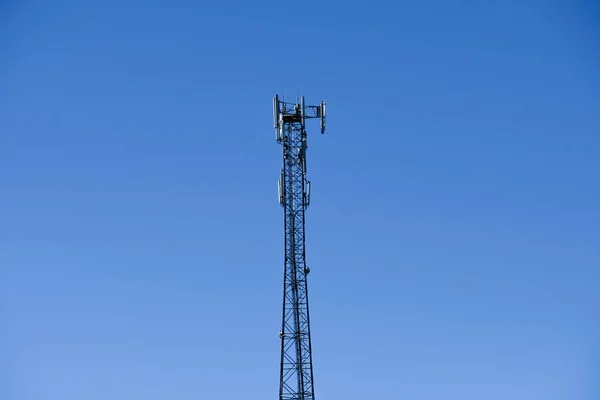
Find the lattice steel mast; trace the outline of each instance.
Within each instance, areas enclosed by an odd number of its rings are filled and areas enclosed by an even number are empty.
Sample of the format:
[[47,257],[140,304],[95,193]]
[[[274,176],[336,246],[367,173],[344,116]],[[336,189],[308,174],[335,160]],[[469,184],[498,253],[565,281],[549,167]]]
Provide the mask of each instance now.
[[283,147],[283,165],[278,187],[279,201],[284,209],[285,253],[282,328],[280,332],[281,346],[280,383],[279,400],[314,400],[314,394],[311,339],[307,282],[307,275],[310,271],[306,264],[305,247],[305,211],[310,202],[310,183],[306,178],[306,160],[307,138],[305,127],[305,120],[311,118],[319,118],[321,122],[321,133],[325,132],[325,102],[321,102],[319,106],[305,106],[304,97],[294,103],[287,103],[279,99],[277,95],[273,98],[274,108],[274,126],[276,130],[276,139]]

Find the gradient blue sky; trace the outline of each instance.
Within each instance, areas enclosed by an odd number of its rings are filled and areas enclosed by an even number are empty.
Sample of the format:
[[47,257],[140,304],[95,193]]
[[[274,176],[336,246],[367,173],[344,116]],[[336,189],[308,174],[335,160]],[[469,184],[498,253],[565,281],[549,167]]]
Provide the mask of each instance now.
[[269,399],[277,398],[282,267],[282,212],[275,196],[281,156],[272,131],[271,97],[280,92],[289,100],[302,93],[310,104],[328,100],[328,135],[318,135],[318,123],[309,128],[308,174],[313,183],[312,205],[307,216],[316,393],[319,399],[494,400],[593,399],[600,394],[600,269],[600,11],[592,1],[434,1],[307,2],[195,1],[168,2],[4,1],[0,5],[0,398],[8,400]]

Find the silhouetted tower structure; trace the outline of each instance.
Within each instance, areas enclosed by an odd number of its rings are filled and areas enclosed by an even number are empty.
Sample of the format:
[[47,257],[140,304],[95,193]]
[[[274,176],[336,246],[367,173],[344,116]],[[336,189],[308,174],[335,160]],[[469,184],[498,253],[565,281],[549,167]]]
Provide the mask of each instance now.
[[284,209],[285,250],[282,327],[279,334],[281,339],[281,355],[279,400],[314,400],[312,355],[307,280],[307,276],[310,271],[306,264],[305,245],[305,211],[310,203],[310,183],[306,178],[306,164],[307,134],[304,126],[307,119],[318,118],[321,123],[321,133],[325,132],[325,102],[321,102],[319,106],[306,106],[303,97],[293,103],[286,103],[276,95],[273,100],[274,112],[274,126],[277,140],[283,147],[283,166],[279,180],[278,189],[279,201]]

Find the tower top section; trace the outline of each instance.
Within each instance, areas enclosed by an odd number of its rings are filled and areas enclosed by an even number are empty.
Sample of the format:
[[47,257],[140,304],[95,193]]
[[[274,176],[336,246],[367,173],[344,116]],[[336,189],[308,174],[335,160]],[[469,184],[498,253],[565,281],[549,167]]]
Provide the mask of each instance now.
[[[278,95],[275,95],[273,99],[273,109],[274,127],[278,132],[281,131],[285,123],[300,123],[304,127],[306,119],[316,118],[320,119],[321,131],[322,135],[325,131],[326,121],[326,104],[324,100],[318,105],[305,105],[304,96],[297,98],[295,103],[286,102],[282,100],[280,100]],[[280,136],[278,133],[277,137],[280,142]]]

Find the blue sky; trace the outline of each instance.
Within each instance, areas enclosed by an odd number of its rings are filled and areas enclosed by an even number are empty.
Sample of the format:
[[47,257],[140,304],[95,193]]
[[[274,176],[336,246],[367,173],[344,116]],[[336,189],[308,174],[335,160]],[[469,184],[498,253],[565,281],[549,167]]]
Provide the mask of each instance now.
[[291,99],[303,93],[309,103],[328,102],[328,133],[320,136],[317,123],[309,127],[308,173],[313,185],[307,228],[316,397],[322,399],[552,400],[597,398],[600,387],[599,305],[600,225],[600,135],[600,7],[584,1],[481,1],[263,2],[142,2],[109,0],[102,2],[3,1],[0,6],[0,266],[0,372],[0,397],[7,400],[264,399],[277,397],[282,267],[282,213],[276,198],[281,155],[272,129],[271,98],[277,92]]

